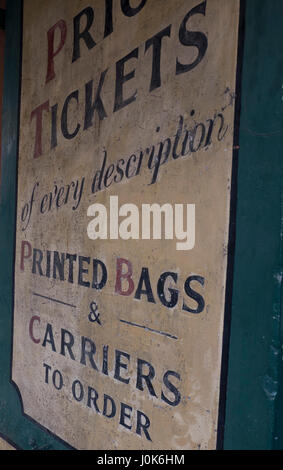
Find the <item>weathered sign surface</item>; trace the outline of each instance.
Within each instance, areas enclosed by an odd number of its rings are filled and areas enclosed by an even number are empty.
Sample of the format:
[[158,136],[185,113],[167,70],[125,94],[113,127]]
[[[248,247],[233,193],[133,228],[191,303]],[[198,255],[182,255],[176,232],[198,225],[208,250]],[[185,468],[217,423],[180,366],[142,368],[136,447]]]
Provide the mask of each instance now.
[[8,451],[15,450],[15,447],[13,446],[4,439],[1,436],[0,438],[0,451],[4,451],[6,450]]
[[239,1],[215,0],[88,0],[24,0],[21,108],[19,146],[17,227],[12,379],[19,389],[25,414],[77,449],[213,449],[216,445],[225,296],[233,139]]

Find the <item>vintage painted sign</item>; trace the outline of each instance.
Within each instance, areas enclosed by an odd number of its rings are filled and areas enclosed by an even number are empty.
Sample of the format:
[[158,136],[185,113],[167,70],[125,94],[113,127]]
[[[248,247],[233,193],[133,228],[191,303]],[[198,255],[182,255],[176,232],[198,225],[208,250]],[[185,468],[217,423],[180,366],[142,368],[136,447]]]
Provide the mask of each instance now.
[[38,1],[24,0],[21,109],[19,145],[17,225],[12,378],[20,393],[25,414],[77,449],[214,449],[216,444],[225,295],[233,139],[239,1],[213,0],[88,0]]

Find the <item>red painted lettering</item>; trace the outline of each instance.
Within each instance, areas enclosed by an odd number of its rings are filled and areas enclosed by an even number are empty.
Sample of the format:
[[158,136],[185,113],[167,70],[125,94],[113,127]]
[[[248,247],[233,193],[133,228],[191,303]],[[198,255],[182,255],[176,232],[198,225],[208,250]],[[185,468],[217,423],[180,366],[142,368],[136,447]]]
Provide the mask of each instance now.
[[[61,19],[54,26],[49,29],[47,33],[48,43],[48,62],[47,67],[46,84],[50,81],[55,78],[54,59],[62,49],[65,43],[67,35],[67,29],[66,22]],[[56,50],[54,50],[54,41],[56,28],[60,30],[60,40]]]
[[[32,252],[32,248],[30,243],[27,241],[22,241],[21,250],[21,255],[20,268],[23,272],[24,270],[24,260],[30,257]],[[27,252],[25,249],[27,246]]]
[[29,333],[30,337],[34,343],[38,344],[40,341],[40,339],[34,337],[33,332],[33,326],[35,321],[38,321],[36,322],[40,323],[40,317],[35,315],[35,316],[32,317],[29,324]]
[[46,101],[46,102],[42,104],[33,110],[31,114],[31,121],[35,116],[36,120],[36,128],[35,137],[34,154],[34,158],[38,158],[42,153],[42,129],[43,111],[45,111],[49,112],[49,101]]
[[[121,258],[117,258],[116,271],[116,276],[115,293],[120,294],[118,295],[128,296],[133,292],[134,288],[134,283],[132,279],[133,270],[131,262],[125,259]],[[127,282],[128,286],[127,290],[123,290],[122,282],[123,280]],[[126,272],[123,272],[123,265],[126,265],[128,269],[127,270]]]

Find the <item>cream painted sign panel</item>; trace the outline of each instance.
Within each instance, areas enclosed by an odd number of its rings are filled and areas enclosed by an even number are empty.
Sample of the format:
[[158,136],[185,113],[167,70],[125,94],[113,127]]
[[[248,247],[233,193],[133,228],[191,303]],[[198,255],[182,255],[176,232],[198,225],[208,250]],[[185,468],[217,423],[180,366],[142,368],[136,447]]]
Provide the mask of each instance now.
[[20,121],[12,379],[20,393],[25,414],[77,449],[214,449],[216,445],[225,296],[233,139],[239,0],[61,0],[24,0],[21,107]]

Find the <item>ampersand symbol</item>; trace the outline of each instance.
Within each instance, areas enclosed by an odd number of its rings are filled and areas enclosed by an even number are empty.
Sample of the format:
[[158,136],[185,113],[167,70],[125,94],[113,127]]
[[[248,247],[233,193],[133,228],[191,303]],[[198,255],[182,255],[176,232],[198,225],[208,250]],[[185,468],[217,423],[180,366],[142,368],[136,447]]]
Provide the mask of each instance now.
[[88,316],[89,321],[94,322],[92,323],[97,322],[100,326],[101,324],[100,318],[100,313],[98,311],[98,307],[96,303],[97,302],[91,302],[90,307],[91,311]]

